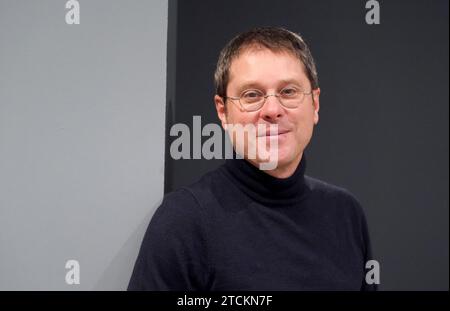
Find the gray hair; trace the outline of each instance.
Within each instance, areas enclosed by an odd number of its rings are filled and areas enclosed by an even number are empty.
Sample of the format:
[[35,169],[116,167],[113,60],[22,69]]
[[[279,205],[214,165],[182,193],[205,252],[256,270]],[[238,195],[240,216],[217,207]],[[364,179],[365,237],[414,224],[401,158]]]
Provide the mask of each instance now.
[[318,77],[315,62],[307,45],[300,35],[279,27],[261,27],[255,28],[237,35],[230,41],[227,44],[222,50],[219,57],[214,76],[216,94],[222,97],[227,97],[226,90],[229,80],[229,72],[232,62],[241,52],[247,48],[256,47],[266,48],[274,52],[285,51],[290,52],[298,58],[304,66],[308,78],[313,90],[319,87]]

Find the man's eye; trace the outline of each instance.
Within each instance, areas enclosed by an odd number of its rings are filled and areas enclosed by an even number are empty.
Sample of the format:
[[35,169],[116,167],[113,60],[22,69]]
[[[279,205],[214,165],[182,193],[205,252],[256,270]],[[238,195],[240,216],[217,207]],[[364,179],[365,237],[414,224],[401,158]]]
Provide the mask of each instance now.
[[280,92],[282,96],[292,97],[297,95],[298,91],[296,88],[286,88],[284,89]]
[[261,97],[263,95],[259,92],[255,91],[248,91],[243,93],[242,97],[250,99],[253,99]]

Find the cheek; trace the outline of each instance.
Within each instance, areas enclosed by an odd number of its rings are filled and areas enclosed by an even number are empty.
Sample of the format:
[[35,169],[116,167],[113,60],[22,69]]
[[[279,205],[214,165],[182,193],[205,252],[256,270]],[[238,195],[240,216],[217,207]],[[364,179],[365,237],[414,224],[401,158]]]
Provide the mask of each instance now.
[[229,124],[240,124],[244,125],[249,123],[256,124],[258,119],[258,115],[254,113],[242,112],[237,108],[233,107],[233,108],[228,110],[227,115],[227,120]]
[[314,113],[308,111],[308,113],[297,116],[296,120],[293,122],[295,122],[296,132],[296,139],[300,142],[304,142],[302,143],[308,142],[311,137],[314,125]]

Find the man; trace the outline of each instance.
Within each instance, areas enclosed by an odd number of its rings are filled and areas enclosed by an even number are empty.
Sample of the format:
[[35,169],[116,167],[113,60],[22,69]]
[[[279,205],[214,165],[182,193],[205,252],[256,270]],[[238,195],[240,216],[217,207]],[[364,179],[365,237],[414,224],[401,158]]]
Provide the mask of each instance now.
[[[154,215],[145,235],[129,286],[129,290],[370,290],[375,288],[365,282],[365,263],[372,258],[367,226],[362,209],[356,199],[347,191],[305,175],[306,163],[304,151],[319,120],[319,101],[320,91],[314,61],[307,46],[300,36],[281,28],[257,28],[241,34],[230,41],[221,52],[215,73],[216,95],[214,99],[218,115],[224,128],[237,124],[276,125],[277,131],[257,131],[257,141],[277,141],[277,166],[269,170],[261,170],[262,156],[249,157],[248,150],[252,140],[233,141],[234,147],[244,159],[228,159],[224,165],[202,177],[198,182],[168,194]],[[237,144],[244,144],[243,148],[238,148]]]

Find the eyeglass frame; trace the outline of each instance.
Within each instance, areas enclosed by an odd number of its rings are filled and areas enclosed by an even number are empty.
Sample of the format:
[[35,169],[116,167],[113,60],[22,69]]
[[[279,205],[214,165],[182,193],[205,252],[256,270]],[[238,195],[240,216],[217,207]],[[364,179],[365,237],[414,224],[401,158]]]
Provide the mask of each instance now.
[[[221,97],[225,100],[229,99],[234,103],[236,103],[232,100],[238,100],[241,110],[247,112],[253,112],[258,111],[263,108],[265,104],[268,97],[272,96],[277,97],[279,102],[284,108],[289,109],[294,109],[298,108],[303,101],[305,97],[309,95],[313,95],[313,90],[312,88],[310,92],[305,92],[301,90],[297,90],[304,95],[306,95],[304,96],[296,107],[287,107],[285,106],[280,98],[281,94],[279,93],[262,95],[263,99],[263,100],[261,105],[262,106],[255,110],[249,110],[245,109],[243,104],[241,102],[242,94],[250,90],[246,90],[242,91],[240,96],[238,97],[225,96]],[[260,91],[262,94],[262,90],[255,89],[255,91]]]

